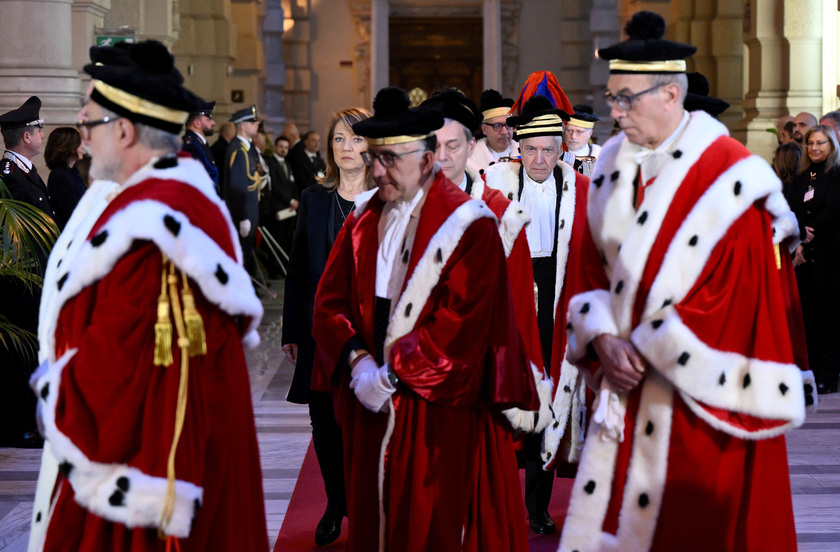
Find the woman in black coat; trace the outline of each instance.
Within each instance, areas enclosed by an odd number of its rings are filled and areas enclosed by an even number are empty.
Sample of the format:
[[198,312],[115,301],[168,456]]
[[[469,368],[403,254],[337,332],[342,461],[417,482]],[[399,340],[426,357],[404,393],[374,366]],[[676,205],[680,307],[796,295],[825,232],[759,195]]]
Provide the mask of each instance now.
[[283,349],[288,359],[296,368],[287,401],[308,405],[313,430],[313,443],[324,481],[328,502],[326,510],[316,529],[315,542],[319,545],[329,544],[339,537],[342,518],[347,513],[343,470],[342,435],[334,415],[332,394],[311,391],[311,375],[316,343],[311,336],[315,294],[332,246],[343,223],[355,207],[353,200],[360,193],[373,187],[371,176],[360,155],[367,150],[367,140],[353,133],[352,125],[371,116],[367,109],[353,108],[334,114],[328,131],[327,172],[318,184],[305,189],[301,195],[294,238],[285,285],[282,339]]
[[840,324],[837,319],[840,308],[840,150],[834,131],[826,125],[818,125],[806,131],[803,140],[805,147],[801,170],[788,189],[787,199],[799,222],[803,244],[798,247],[794,261],[805,326],[809,363],[814,373],[820,393],[836,392],[840,370]]
[[64,229],[73,211],[86,190],[86,182],[74,167],[76,162],[82,158],[84,152],[81,143],[81,136],[76,128],[68,127],[59,127],[51,132],[45,150],[45,160],[51,172],[48,179],[48,188],[53,209],[55,213],[55,220],[60,230]]

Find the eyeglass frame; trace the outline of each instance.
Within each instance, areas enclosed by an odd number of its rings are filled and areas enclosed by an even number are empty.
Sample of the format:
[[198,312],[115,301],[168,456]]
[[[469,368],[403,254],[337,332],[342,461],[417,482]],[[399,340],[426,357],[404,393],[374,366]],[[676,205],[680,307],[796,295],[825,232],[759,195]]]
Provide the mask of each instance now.
[[828,139],[824,140],[820,140],[804,144],[807,148],[816,147],[821,147],[829,143],[831,141]]
[[[669,83],[659,83],[645,90],[631,95],[621,94],[613,95],[611,91],[607,90],[604,95],[607,104],[611,109],[616,102],[620,108],[625,111],[631,111],[633,107],[633,100],[641,96],[664,86]],[[627,106],[623,105],[626,101]]]
[[[405,155],[421,151],[421,149],[416,149],[408,152],[398,153],[387,151],[380,155],[368,150],[361,153],[362,161],[368,166],[372,167],[374,160],[378,160],[384,168],[391,168],[395,166],[397,159]],[[383,155],[391,156],[394,158],[386,163],[382,156]]]
[[118,116],[114,117],[107,116],[101,119],[90,121],[78,120],[75,125],[77,129],[85,140],[90,138],[90,129],[97,126],[114,122],[122,118]]
[[499,122],[497,123],[488,123],[482,122],[481,124],[492,128],[495,132],[500,133],[505,127],[506,129],[507,125],[508,124]]

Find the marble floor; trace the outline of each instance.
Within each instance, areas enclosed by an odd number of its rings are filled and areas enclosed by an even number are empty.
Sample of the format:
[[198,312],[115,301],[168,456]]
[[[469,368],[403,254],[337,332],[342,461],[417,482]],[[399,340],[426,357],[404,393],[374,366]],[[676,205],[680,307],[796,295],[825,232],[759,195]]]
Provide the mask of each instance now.
[[[284,401],[291,379],[292,369],[282,353],[280,342],[282,306],[282,282],[272,282],[278,297],[264,297],[265,315],[263,320],[261,347],[247,354],[261,455],[269,539],[272,550],[283,521],[310,438],[310,427],[306,407]],[[809,417],[804,425],[788,436],[788,450],[799,550],[809,552],[840,552],[840,393],[822,397],[820,412]],[[0,448],[0,552],[25,552],[35,486],[41,451]]]

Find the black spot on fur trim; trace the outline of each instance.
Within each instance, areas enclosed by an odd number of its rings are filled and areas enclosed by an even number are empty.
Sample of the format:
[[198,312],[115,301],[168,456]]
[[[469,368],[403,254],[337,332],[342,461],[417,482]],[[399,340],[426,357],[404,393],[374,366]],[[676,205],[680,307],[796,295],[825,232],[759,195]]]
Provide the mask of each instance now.
[[788,387],[785,383],[781,383],[779,386],[780,391],[783,396],[784,396],[789,388]]
[[403,264],[407,264],[409,259],[409,253],[407,250],[403,252],[402,259]]
[[691,355],[687,352],[683,352],[678,359],[676,362],[682,366],[685,366],[690,358]]
[[116,486],[123,492],[128,492],[130,487],[130,482],[128,478],[124,476],[120,476],[116,482]]
[[215,274],[215,276],[220,283],[224,285],[228,282],[229,278],[228,274],[225,272],[220,264],[217,264],[217,268]]
[[559,421],[555,421],[553,425],[553,428],[556,429],[558,428],[560,424],[559,425]]
[[637,222],[640,225],[644,225],[648,217],[648,213],[649,212],[645,211],[638,217]]
[[56,266],[58,268],[60,268],[61,264],[63,260],[64,259],[59,259]]
[[803,386],[804,394],[809,395],[813,393],[813,386],[809,383],[805,383]]
[[751,377],[749,373],[747,373],[744,378],[742,386],[745,389],[750,386],[751,382]]
[[566,191],[568,191],[568,183],[564,183],[563,189],[564,193]]
[[408,317],[409,317],[412,309],[413,305],[414,304],[410,303],[406,306],[405,312],[405,316]]
[[622,279],[621,281],[619,281],[615,288],[615,292],[616,294],[620,294],[623,289],[624,285],[624,283]]
[[559,229],[564,229],[565,223],[565,219],[561,219],[559,227],[561,228]]
[[495,161],[491,161],[488,165],[488,167],[494,165],[495,163]]
[[170,215],[164,215],[163,221],[165,226],[173,235],[177,237],[180,231],[181,227],[181,223],[176,220],[175,218]]
[[69,277],[69,272],[63,275],[57,282],[57,287],[60,292]]
[[653,433],[654,429],[654,425],[652,421],[648,421],[645,430],[646,435],[650,436]]
[[569,393],[571,393],[571,389],[569,385],[565,385],[567,386],[564,386],[564,392]]
[[46,400],[49,394],[49,382],[47,382],[42,388],[40,392],[40,395],[43,400]]
[[166,169],[175,167],[178,163],[176,157],[171,155],[169,156],[165,156],[159,159],[153,166],[156,169]]
[[549,452],[547,452],[546,458],[550,460],[552,456],[552,454],[549,450]]
[[675,150],[672,155],[675,159],[679,159],[682,155],[682,154],[681,150]]
[[602,174],[593,180],[594,185],[595,183],[596,188],[599,188],[602,184],[604,180],[604,175]]
[[611,181],[615,182],[619,177],[620,175],[620,171],[616,170],[610,175]]
[[664,322],[663,320],[653,320],[651,324],[653,328],[655,330],[659,328]]
[[35,522],[38,523],[41,521],[42,517],[42,513],[39,511],[36,515]]
[[723,386],[726,382],[726,378],[725,373],[721,373],[721,375],[718,381],[719,381],[719,385]]
[[580,314],[585,314],[589,312],[590,308],[590,305],[587,301],[582,307],[580,311]]
[[600,252],[601,256],[601,259],[602,263],[604,266],[608,266],[608,261],[604,252],[602,251]]
[[485,173],[484,169],[480,169],[479,171],[479,175],[484,175],[484,171]]
[[689,241],[689,245],[693,247],[694,245],[695,247],[698,242],[698,238],[699,239],[697,235],[694,235]]
[[572,330],[573,328],[571,322],[568,322],[566,326],[567,331],[568,330]]
[[68,479],[74,468],[73,464],[67,461],[63,461],[59,466],[59,470],[64,477]]
[[664,308],[671,305],[672,303],[672,299],[666,299],[663,303],[662,308]]
[[442,249],[440,248],[439,247],[436,253],[436,257],[435,258],[436,262],[440,263],[443,261],[442,254]]
[[584,491],[588,494],[592,495],[596,487],[596,483],[593,479],[587,482],[587,483],[584,487]]
[[736,182],[733,189],[734,195],[739,196],[742,189],[742,184],[740,181],[736,181]]
[[98,247],[103,244],[106,240],[108,236],[108,230],[103,230],[98,234],[94,236],[91,240],[91,245],[94,247]]
[[806,406],[811,406],[814,404],[814,400],[812,395],[808,394],[806,394],[805,397],[805,402]]
[[119,490],[115,490],[109,497],[108,501],[111,506],[118,507],[124,506],[124,493]]
[[648,493],[643,493],[639,496],[638,503],[641,508],[644,508],[648,506],[650,502],[649,498],[647,494]]
[[509,200],[513,200],[514,196],[513,198],[513,194],[512,192],[508,194],[508,198]]

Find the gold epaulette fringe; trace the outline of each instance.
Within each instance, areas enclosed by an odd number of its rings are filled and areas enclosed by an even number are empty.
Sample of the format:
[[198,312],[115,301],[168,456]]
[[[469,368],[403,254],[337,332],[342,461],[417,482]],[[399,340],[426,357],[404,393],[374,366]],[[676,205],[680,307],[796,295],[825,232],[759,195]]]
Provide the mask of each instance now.
[[184,320],[186,327],[186,333],[189,340],[189,353],[190,357],[205,355],[207,351],[206,342],[206,337],[202,319],[196,307],[194,298],[189,287],[187,276],[182,273],[183,285],[181,294],[184,308]]

